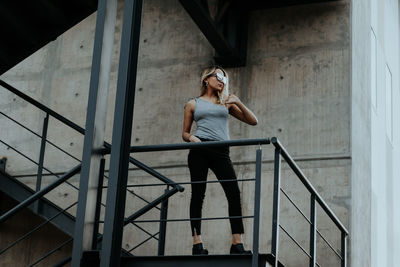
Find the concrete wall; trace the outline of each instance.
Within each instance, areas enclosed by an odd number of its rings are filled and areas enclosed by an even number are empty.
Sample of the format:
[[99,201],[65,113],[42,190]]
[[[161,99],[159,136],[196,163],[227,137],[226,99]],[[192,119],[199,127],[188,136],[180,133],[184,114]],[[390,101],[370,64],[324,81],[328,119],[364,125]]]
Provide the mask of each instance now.
[[[68,241],[70,237],[66,235],[60,230],[55,227],[51,224],[47,224],[25,239],[21,241],[1,255],[0,260],[0,266],[29,266],[35,262],[55,248]],[[0,230],[0,248],[3,249],[18,239],[25,234],[31,231],[44,222],[44,220],[27,209],[24,209],[1,225]],[[44,260],[39,262],[36,266],[51,266],[56,263],[69,256],[72,251],[72,242],[69,242],[63,247]],[[0,192],[0,212],[2,214],[18,204],[17,202]]]
[[371,200],[372,204],[371,211],[371,266],[396,266],[400,259],[396,252],[399,248],[396,241],[399,237],[399,211],[396,207],[399,200],[397,192],[399,187],[398,180],[400,169],[397,163],[399,159],[399,100],[399,30],[399,6],[398,1],[371,1],[370,13],[371,17],[370,29],[371,41],[371,146]]
[[[259,126],[251,127],[232,119],[230,125],[231,139],[277,136],[299,163],[312,183],[345,225],[349,227],[350,189],[350,110],[350,1],[333,2],[275,9],[254,11],[250,17],[247,67],[227,69],[230,75],[230,90],[241,98],[244,103],[254,111],[259,120]],[[181,142],[181,131],[184,105],[189,98],[198,95],[199,76],[201,69],[212,61],[214,51],[177,0],[145,0],[144,4],[138,76],[135,103],[132,145],[172,143]],[[5,74],[1,78],[82,126],[84,125],[93,41],[95,14],[85,20]],[[187,151],[138,154],[134,156],[177,182],[190,180],[186,164]],[[270,251],[272,182],[273,173],[271,161],[273,154],[272,147],[265,147],[263,154],[263,219],[261,241],[262,252]],[[1,89],[0,110],[16,117],[40,133],[43,115]],[[203,240],[212,254],[223,254],[228,252],[230,244],[230,229],[227,221],[206,221],[204,225]],[[176,222],[168,224],[167,254],[189,254],[191,245],[189,222]],[[79,159],[84,138],[51,119],[48,137]],[[308,226],[298,213],[282,198],[282,224],[308,249]],[[6,124],[4,135],[8,143],[27,150],[31,156],[37,158],[40,141],[1,118]],[[36,169],[30,162],[3,146],[0,150],[0,154],[9,156],[7,170],[33,186]],[[111,140],[122,11],[120,2],[116,29],[114,65],[112,69],[106,135],[107,140]],[[231,154],[239,178],[254,178],[255,147],[247,148],[232,148]],[[204,217],[227,215],[227,204],[219,184],[208,185],[204,211]],[[309,197],[287,166],[283,166],[282,185],[307,214],[309,208]],[[282,232],[281,238],[282,260],[287,266],[308,266],[306,259]],[[170,199],[169,218],[187,218],[190,188],[185,185],[186,191]],[[64,171],[78,163],[52,148],[46,157],[45,165],[55,172]],[[336,247],[340,249],[339,233],[319,208],[318,227]],[[123,248],[130,249],[148,237],[134,226],[128,226],[124,234]],[[252,215],[253,197],[253,183],[241,183],[244,215]],[[47,196],[60,205],[74,200],[77,193],[65,186]],[[330,266],[337,261],[325,244],[318,242],[318,261],[323,266]],[[131,170],[130,184],[158,182],[140,171]],[[158,196],[164,188],[133,188],[136,193],[150,200]],[[144,205],[143,201],[128,194],[126,215]],[[156,255],[156,242],[152,241],[137,249],[137,255]],[[251,249],[252,221],[247,219],[245,225],[245,245]],[[151,234],[158,231],[158,224],[142,224]],[[158,211],[143,216],[143,220],[159,218]],[[210,173],[210,179],[216,178]]]
[[352,266],[371,266],[371,239],[371,167],[371,151],[370,116],[371,112],[370,107],[370,91],[366,89],[370,87],[370,43],[365,41],[369,39],[370,30],[366,25],[370,25],[369,6],[369,1],[352,1],[352,105],[352,136],[351,149],[352,153],[351,192],[351,236],[350,240],[351,248],[351,260]]

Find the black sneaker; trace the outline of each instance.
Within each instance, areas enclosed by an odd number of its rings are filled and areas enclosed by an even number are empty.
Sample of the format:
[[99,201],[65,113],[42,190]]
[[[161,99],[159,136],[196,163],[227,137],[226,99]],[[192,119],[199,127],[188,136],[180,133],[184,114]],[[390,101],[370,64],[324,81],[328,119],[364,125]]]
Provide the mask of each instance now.
[[230,254],[246,254],[248,255],[253,253],[249,250],[245,250],[243,244],[241,243],[239,243],[235,245],[233,243],[230,249]]
[[198,243],[198,244],[193,245],[192,251],[192,255],[208,255],[208,250],[203,248],[203,244],[202,243]]

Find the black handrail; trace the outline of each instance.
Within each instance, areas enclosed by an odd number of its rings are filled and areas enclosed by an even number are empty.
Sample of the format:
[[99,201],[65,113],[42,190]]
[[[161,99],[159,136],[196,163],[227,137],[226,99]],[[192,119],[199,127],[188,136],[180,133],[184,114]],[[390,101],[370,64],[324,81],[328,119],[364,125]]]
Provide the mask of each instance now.
[[[181,150],[185,150],[193,148],[210,147],[236,146],[260,145],[270,144],[270,138],[264,138],[262,139],[241,139],[237,140],[217,141],[209,141],[194,143],[196,142],[188,143],[162,144],[156,145],[134,146],[131,147],[130,150],[131,153],[136,152],[149,152],[164,151]],[[104,154],[109,154],[111,151],[111,149],[107,148],[100,152]]]
[[276,148],[280,149],[281,153],[285,160],[292,169],[297,175],[298,177],[306,188],[307,188],[310,193],[315,195],[317,201],[321,206],[327,214],[337,226],[339,229],[348,235],[348,231],[339,220],[337,217],[322,198],[308,180],[304,174],[289,154],[276,137],[272,137],[274,138],[271,138],[271,142]]
[[161,196],[154,200],[152,202],[136,212],[124,220],[124,225],[126,225],[130,223],[150,210],[159,204],[166,199],[167,199],[179,191],[177,188],[171,188],[173,189],[169,190]]
[[[27,95],[23,93],[14,87],[0,79],[0,86],[1,86],[11,92],[20,97],[29,103],[35,106],[39,109],[45,112],[56,119],[70,127],[85,136],[85,129],[76,124],[53,110],[49,108]],[[154,172],[150,173],[162,181],[168,183],[174,183],[173,181],[158,173],[154,171]],[[129,161],[133,164],[139,168],[147,168],[142,170],[147,171],[148,167],[131,157],[129,157]],[[111,144],[104,142],[104,151],[111,151]],[[174,187],[178,188],[181,193],[182,187],[175,185]]]
[[41,190],[35,193],[31,196],[25,200],[20,203],[16,206],[4,214],[0,216],[0,224],[9,218],[19,211],[28,206],[52,190],[72,177],[76,174],[80,172],[81,168],[81,164],[80,164],[70,170],[58,179]]
[[49,108],[32,98],[25,94],[20,91],[2,80],[0,80],[0,85],[11,92],[43,111],[47,113],[53,117],[67,125],[73,129],[84,135],[85,134],[85,130],[70,120],[66,118]]

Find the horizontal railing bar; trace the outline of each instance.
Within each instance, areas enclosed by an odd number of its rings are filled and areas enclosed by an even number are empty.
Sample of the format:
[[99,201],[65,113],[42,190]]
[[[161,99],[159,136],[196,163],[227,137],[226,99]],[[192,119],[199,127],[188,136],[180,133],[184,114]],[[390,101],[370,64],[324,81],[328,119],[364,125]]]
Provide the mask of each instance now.
[[[145,199],[139,195],[133,192],[135,191],[128,189],[126,190],[129,192],[143,201],[148,204],[150,204],[150,201],[149,201]],[[161,211],[161,209],[159,207],[155,206],[155,208]]]
[[159,232],[156,233],[151,236],[147,238],[143,241],[128,251],[128,253],[130,253],[134,250],[142,245],[148,241],[153,238],[155,238],[156,235],[159,235]]
[[[33,134],[40,138],[42,138],[42,136],[38,134],[22,124],[10,117],[4,113],[0,111],[0,115],[1,114],[18,125],[22,127]],[[51,145],[64,153],[74,159],[78,161],[79,162],[81,162],[81,160],[80,160],[71,154],[53,143],[47,139],[44,140]]]
[[179,191],[177,188],[172,188],[172,189],[168,191],[161,196],[151,202],[151,203],[144,207],[139,210],[124,220],[124,226],[135,220],[137,218],[141,216],[146,213],[154,207],[156,206],[166,199],[167,199]]
[[337,226],[341,231],[348,235],[348,231],[333,212],[318,193],[308,180],[305,175],[286,150],[276,137],[272,137],[274,138],[271,138],[271,143],[276,147],[280,149],[281,153],[287,163],[292,169],[296,174],[297,176],[308,190],[311,194],[315,194],[316,198],[317,201],[327,214]]
[[17,212],[28,206],[61,184],[81,171],[81,164],[79,164],[66,173],[58,179],[41,190],[35,193],[31,196],[17,205],[17,206],[13,208],[4,214],[0,216],[0,223],[4,222],[7,219],[13,215]]
[[167,219],[149,220],[134,220],[135,223],[146,223],[165,222],[173,222],[190,221],[217,220],[231,219],[235,219],[244,218],[242,219],[254,218],[254,216],[232,216],[228,217],[218,217],[200,218],[195,218],[189,219],[191,218],[185,219]]
[[46,258],[62,248],[63,247],[69,243],[74,239],[72,238],[70,238],[70,239],[64,242],[59,246],[52,250],[48,253],[30,265],[28,266],[31,267],[37,264]]
[[320,232],[318,229],[316,230],[318,234],[321,238],[330,248],[340,259],[340,260],[344,259],[342,257],[336,250],[325,238]]
[[[131,185],[127,185],[128,189],[130,187],[140,187],[157,186],[161,186],[178,184],[181,185],[189,184],[193,184],[212,183],[220,183],[231,182],[238,181],[236,182],[247,181],[255,181],[255,179],[229,179],[229,180],[211,181],[201,181],[187,182],[183,182],[167,184],[145,184]],[[105,186],[102,188],[106,188],[109,186]]]
[[85,134],[85,130],[81,127],[54,111],[32,98],[13,87],[2,80],[0,80],[0,85],[11,92],[43,111],[47,113],[51,116],[62,122],[70,127],[75,130],[84,135]]
[[263,139],[242,139],[238,140],[218,141],[209,141],[194,143],[196,142],[189,143],[167,144],[156,145],[140,146],[135,146],[131,147],[130,151],[131,153],[136,152],[150,152],[161,151],[182,150],[194,148],[209,147],[234,146],[260,145],[263,144],[270,144],[270,140],[267,138]]
[[[155,145],[133,146],[129,149],[131,153],[144,152],[171,151],[176,150],[183,150],[195,148],[208,147],[234,146],[240,146],[257,145],[270,144],[270,140],[267,138],[263,139],[242,139],[238,140],[216,141],[195,142],[187,143],[163,144]],[[106,148],[98,152],[105,154],[110,154],[111,150],[112,149]]]
[[[6,146],[13,150],[18,154],[25,158],[34,164],[38,166],[39,166],[39,163],[38,163],[24,154],[14,147],[10,145],[2,140],[0,140],[0,144],[1,143]],[[50,173],[51,175],[58,176],[47,169],[48,168],[43,167],[43,169],[44,169]]]
[[303,252],[310,258],[312,258],[310,254],[294,239],[283,227],[284,226],[280,225],[279,226],[284,232]]
[[158,241],[159,239],[149,232],[135,223],[133,222],[130,223],[148,235]]
[[172,185],[175,189],[176,187],[178,191],[183,192],[184,190],[184,188],[170,179],[166,177],[160,173],[149,167],[143,163],[137,160],[132,157],[129,157],[129,161],[133,164],[149,174],[157,178],[166,184],[174,184]]
[[77,204],[77,201],[66,208],[60,211],[56,214],[39,225],[32,230],[25,234],[8,246],[0,251],[0,255],[7,251],[7,250],[11,248],[32,234],[36,232],[44,226],[46,225],[61,214],[65,213],[66,211],[72,207]]
[[309,219],[292,200],[285,191],[281,188],[280,190],[292,204],[304,218],[309,224],[313,224],[312,223]]
[[[39,166],[39,164],[21,152],[12,146],[8,144],[1,140],[0,139],[0,143],[2,143],[6,146],[10,148],[25,158],[30,161],[34,164],[38,166]],[[47,168],[43,166],[43,169],[50,173],[50,174],[59,178],[60,176],[54,173]],[[68,182],[65,182],[72,187],[77,190],[80,190],[77,187]]]

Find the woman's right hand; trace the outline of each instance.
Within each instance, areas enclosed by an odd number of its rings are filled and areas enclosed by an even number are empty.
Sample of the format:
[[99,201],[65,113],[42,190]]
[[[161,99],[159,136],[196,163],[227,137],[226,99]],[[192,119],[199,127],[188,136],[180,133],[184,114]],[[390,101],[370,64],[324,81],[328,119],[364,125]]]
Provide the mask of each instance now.
[[192,142],[201,142],[201,140],[197,137],[193,135],[192,134],[189,138],[189,141]]

